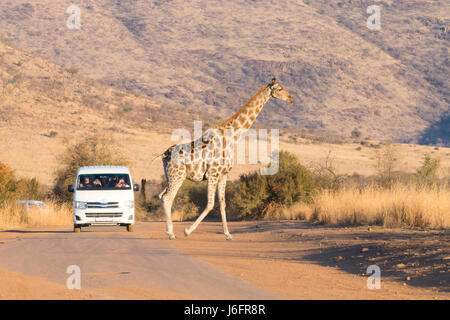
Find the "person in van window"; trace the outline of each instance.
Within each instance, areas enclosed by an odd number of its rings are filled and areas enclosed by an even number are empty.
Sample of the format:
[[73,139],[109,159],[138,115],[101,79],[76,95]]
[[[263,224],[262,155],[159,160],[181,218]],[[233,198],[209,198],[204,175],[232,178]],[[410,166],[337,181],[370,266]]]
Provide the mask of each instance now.
[[84,180],[84,182],[80,183],[79,187],[82,188],[89,188],[93,186],[91,182],[89,177],[85,177]]
[[94,180],[93,185],[96,187],[100,187],[101,189],[102,185],[102,184],[100,180],[100,178],[99,180],[98,178]]
[[125,182],[124,178],[120,178],[119,182],[117,183],[115,187],[118,188],[125,188],[130,186]]
[[118,177],[116,176],[115,176],[111,178],[110,176],[109,181],[109,187],[113,188],[114,186],[115,188],[118,183]]

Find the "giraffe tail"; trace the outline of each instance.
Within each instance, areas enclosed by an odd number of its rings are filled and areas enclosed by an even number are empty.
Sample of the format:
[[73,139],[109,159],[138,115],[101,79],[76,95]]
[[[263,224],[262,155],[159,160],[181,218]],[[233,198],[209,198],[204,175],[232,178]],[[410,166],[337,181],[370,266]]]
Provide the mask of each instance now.
[[159,159],[159,160],[163,158],[164,154],[165,153],[163,153],[159,155],[154,158],[153,159],[150,164],[151,166],[153,163],[154,162]]
[[167,187],[165,187],[161,193],[160,192],[158,196],[159,198],[160,200],[164,194],[167,190]]

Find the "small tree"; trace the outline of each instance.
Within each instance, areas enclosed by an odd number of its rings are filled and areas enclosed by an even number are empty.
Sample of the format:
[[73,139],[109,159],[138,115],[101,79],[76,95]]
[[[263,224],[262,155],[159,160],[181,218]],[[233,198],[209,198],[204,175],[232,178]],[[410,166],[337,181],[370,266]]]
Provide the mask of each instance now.
[[381,184],[385,186],[389,186],[393,180],[393,172],[397,163],[398,159],[398,154],[394,144],[387,144],[384,148],[375,150],[376,168],[378,177]]
[[11,197],[11,194],[16,191],[17,185],[17,183],[15,179],[14,172],[8,165],[0,162],[0,204],[7,200]]
[[41,200],[45,199],[46,193],[42,186],[36,178],[22,178],[18,179],[15,175],[14,170],[7,165],[0,162],[0,205],[5,204],[5,202],[8,202],[21,199],[24,200]]
[[74,183],[78,168],[83,166],[102,165],[128,165],[128,161],[120,150],[114,145],[112,140],[100,137],[91,136],[78,143],[68,145],[64,153],[58,158],[62,166],[57,170],[55,182],[53,189],[53,194],[58,201],[65,202],[69,202],[72,200],[72,196],[67,190],[67,186]]
[[334,159],[332,156],[332,150],[329,150],[328,154],[322,162],[318,162],[314,164],[313,171],[317,184],[322,188],[328,189],[332,189],[336,190],[344,183],[345,177],[336,173],[336,169],[334,165]]
[[429,187],[438,184],[438,172],[440,165],[440,159],[433,159],[430,155],[426,153],[424,157],[422,166],[417,170],[416,176],[418,185],[423,186],[427,186]]

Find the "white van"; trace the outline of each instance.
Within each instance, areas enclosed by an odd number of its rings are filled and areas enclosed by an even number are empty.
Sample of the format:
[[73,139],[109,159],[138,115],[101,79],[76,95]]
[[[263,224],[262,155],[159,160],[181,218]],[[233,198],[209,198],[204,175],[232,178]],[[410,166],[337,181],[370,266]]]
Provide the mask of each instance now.
[[74,186],[68,186],[68,190],[74,193],[74,232],[80,232],[82,227],[94,225],[115,225],[126,226],[129,232],[134,231],[135,214],[134,195],[134,191],[139,191],[139,185],[133,185],[129,169],[122,166],[88,166],[86,167],[80,167],[77,173]]

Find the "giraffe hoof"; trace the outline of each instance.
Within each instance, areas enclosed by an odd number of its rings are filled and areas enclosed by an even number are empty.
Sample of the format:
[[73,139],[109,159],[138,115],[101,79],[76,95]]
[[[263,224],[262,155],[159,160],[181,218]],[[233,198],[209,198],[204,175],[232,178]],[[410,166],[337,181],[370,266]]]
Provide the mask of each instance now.
[[184,233],[186,237],[190,235],[190,233],[188,229],[184,229]]
[[233,240],[233,236],[231,234],[227,234],[226,236],[226,240]]
[[171,233],[173,234],[169,234],[168,232],[169,240],[175,240],[176,238],[175,234]]

